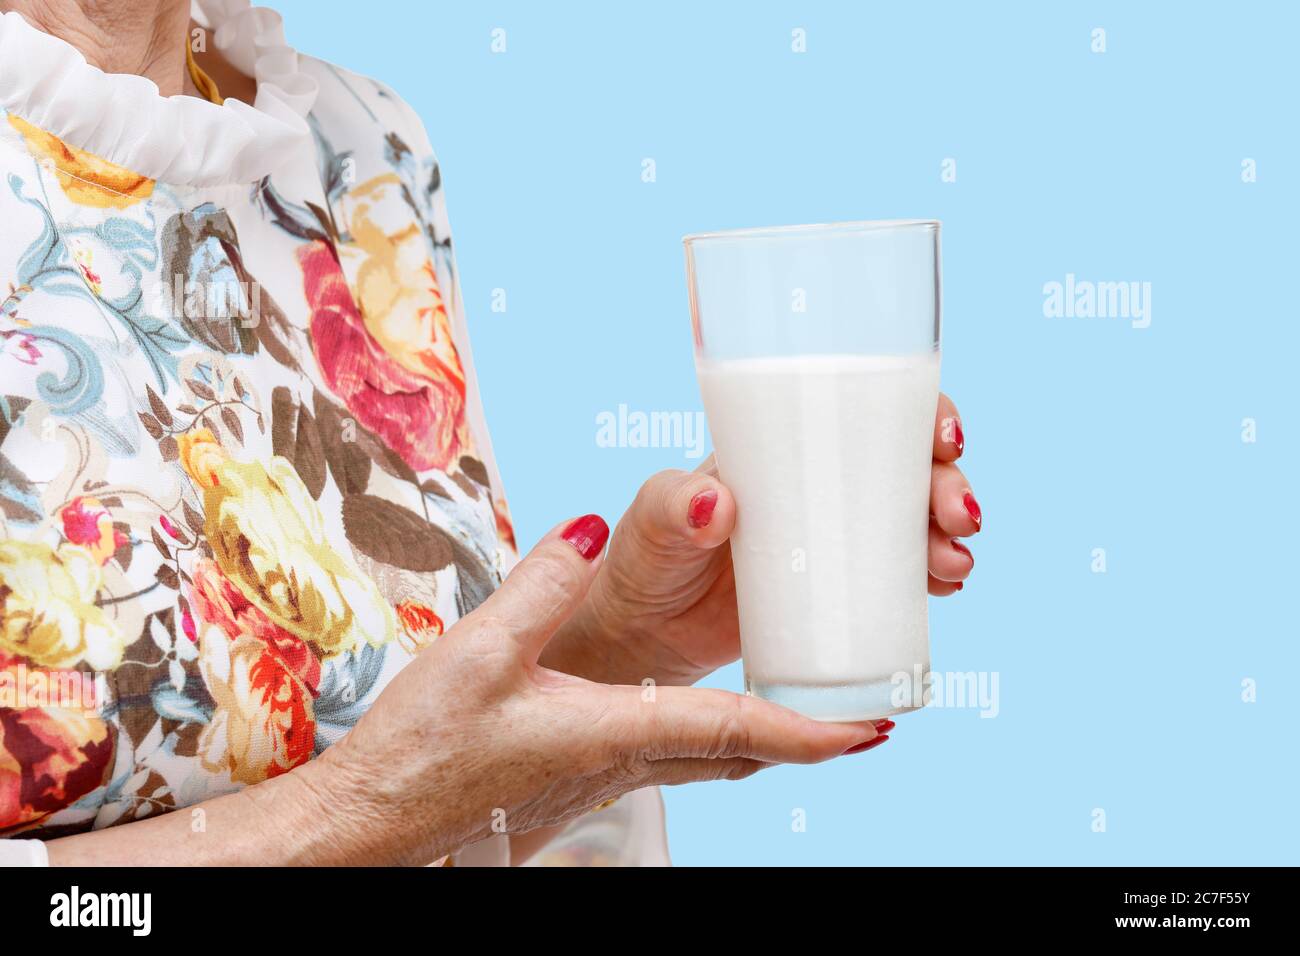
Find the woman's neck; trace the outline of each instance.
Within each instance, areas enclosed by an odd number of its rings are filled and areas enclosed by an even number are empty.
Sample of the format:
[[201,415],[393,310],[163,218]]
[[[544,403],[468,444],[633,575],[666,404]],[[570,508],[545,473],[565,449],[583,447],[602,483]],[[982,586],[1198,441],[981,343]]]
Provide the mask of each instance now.
[[137,74],[153,81],[164,96],[193,91],[186,64],[185,47],[188,40],[190,0],[0,0],[0,10],[18,12],[33,26],[70,44],[80,51],[88,62],[107,73]]

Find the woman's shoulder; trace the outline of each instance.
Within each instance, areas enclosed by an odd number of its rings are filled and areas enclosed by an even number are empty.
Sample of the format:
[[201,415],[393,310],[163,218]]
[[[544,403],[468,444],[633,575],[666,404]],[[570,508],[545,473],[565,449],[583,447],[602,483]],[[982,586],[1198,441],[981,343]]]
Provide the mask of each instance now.
[[441,168],[419,113],[385,83],[317,58],[299,55],[299,74],[315,82],[316,96],[306,118],[312,132],[325,198],[335,217],[342,222],[352,218],[347,205],[360,201],[363,207],[377,213],[387,206],[384,197],[399,200],[394,207],[403,216],[414,215],[418,230],[432,243],[430,253],[445,282],[453,282],[450,258],[451,234],[446,212]]
[[336,152],[342,149],[360,150],[375,147],[389,151],[407,152],[418,160],[434,160],[434,151],[422,119],[415,109],[391,87],[378,79],[355,72],[321,59],[300,54],[299,70],[317,83],[317,94],[308,118],[319,141]]

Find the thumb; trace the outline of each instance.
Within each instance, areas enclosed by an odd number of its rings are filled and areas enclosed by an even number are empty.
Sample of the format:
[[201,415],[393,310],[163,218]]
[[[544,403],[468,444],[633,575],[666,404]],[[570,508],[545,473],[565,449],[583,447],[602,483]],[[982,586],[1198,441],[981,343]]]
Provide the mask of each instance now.
[[589,514],[572,520],[554,528],[515,566],[498,589],[465,620],[490,623],[495,637],[513,639],[530,661],[535,661],[548,640],[583,601],[595,577],[610,532],[606,523],[599,515]]
[[626,528],[647,545],[651,552],[677,554],[714,549],[726,541],[735,525],[736,506],[730,490],[720,481],[715,470],[702,468],[693,472],[667,470],[652,476],[641,488],[620,525],[620,533]]

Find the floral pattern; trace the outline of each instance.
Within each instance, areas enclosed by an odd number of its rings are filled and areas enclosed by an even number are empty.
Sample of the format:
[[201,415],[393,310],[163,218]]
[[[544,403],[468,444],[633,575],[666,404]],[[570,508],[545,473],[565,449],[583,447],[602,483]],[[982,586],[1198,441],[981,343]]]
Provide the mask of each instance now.
[[72,710],[47,707],[43,708],[0,709],[0,818],[15,828],[27,828],[96,790],[107,770],[113,749],[109,726],[104,720]]
[[0,595],[3,599],[3,628],[0,632],[0,650],[26,659],[40,667],[63,668],[85,663],[98,670],[112,670],[122,661],[123,641],[113,622],[95,602],[103,584],[95,554],[67,541],[54,548],[40,541],[0,540]]
[[155,181],[86,152],[10,113],[0,125],[0,600],[0,677],[21,670],[95,677],[105,691],[92,708],[0,700],[0,835],[66,833],[140,819],[282,774],[310,759],[343,735],[398,670],[489,594],[515,559],[513,529],[466,386],[464,329],[436,162],[413,116],[377,84],[333,70],[348,95],[324,102],[308,118],[318,153],[319,183],[272,175],[249,188],[191,187]]
[[229,773],[232,780],[251,784],[294,768],[312,756],[314,736],[312,698],[319,692],[320,662],[303,640],[275,624],[231,583],[212,562],[203,562],[195,573],[196,587],[190,598],[206,628],[200,636],[200,668],[206,685],[218,705],[199,742],[199,753],[205,768]]
[[33,156],[46,161],[53,167],[58,184],[69,199],[81,205],[108,208],[125,208],[151,195],[155,181],[124,168],[108,162],[92,154],[65,143],[53,135],[30,124],[19,116],[8,114],[8,122],[22,137]]

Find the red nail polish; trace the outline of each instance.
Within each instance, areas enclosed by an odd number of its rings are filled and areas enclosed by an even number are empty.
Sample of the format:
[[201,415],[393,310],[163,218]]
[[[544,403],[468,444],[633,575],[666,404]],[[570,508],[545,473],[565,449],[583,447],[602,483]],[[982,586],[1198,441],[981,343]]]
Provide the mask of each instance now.
[[886,734],[896,727],[896,723],[890,719],[873,720],[873,724],[878,734]]
[[890,738],[886,735],[881,735],[854,746],[846,750],[842,755],[854,754],[866,751],[882,744]]
[[609,527],[599,515],[589,514],[576,519],[567,526],[561,537],[573,546],[585,560],[590,561],[600,554],[609,536]]
[[958,581],[955,585],[955,590],[959,591],[963,589],[963,583]]
[[718,496],[716,490],[711,489],[695,495],[691,500],[688,507],[688,523],[691,527],[696,529],[705,527],[710,523],[717,501]]
[[952,547],[959,553],[968,557],[973,557],[969,549],[957,539],[955,538],[951,540]]
[[959,455],[964,449],[964,436],[959,419],[953,418],[954,439]]
[[982,520],[982,513],[979,505],[972,492],[966,491],[963,496],[963,504],[970,515],[977,525],[980,525]]

